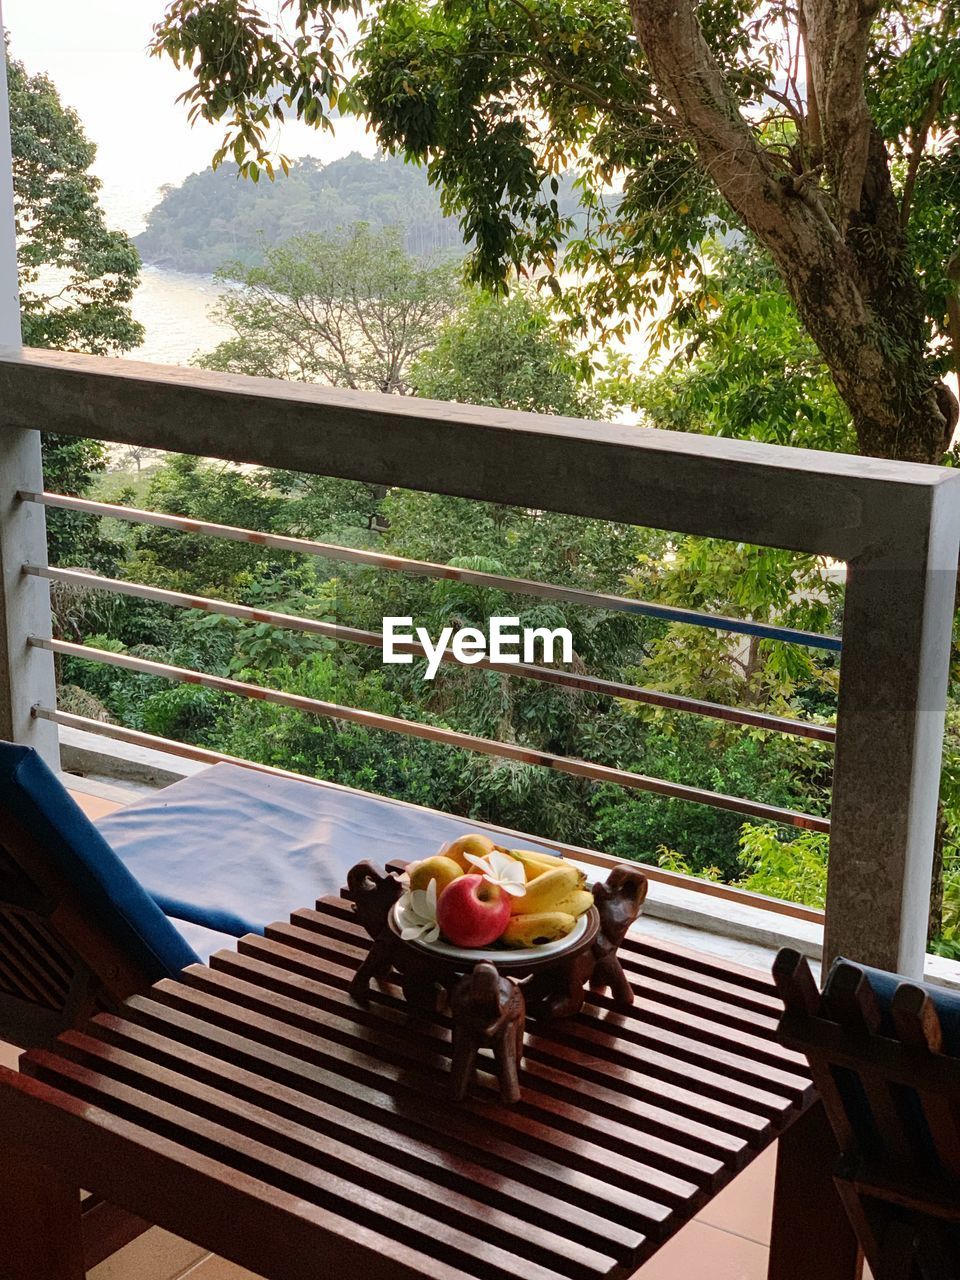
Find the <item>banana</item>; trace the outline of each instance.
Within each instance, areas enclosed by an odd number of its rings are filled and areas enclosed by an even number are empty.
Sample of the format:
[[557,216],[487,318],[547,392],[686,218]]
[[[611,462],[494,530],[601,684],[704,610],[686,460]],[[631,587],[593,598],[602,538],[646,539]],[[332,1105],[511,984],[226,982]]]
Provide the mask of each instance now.
[[566,860],[558,855],[552,854],[544,850],[513,849],[502,846],[496,846],[499,850],[523,862],[530,862],[540,864],[545,867],[563,865]]
[[578,888],[555,904],[554,910],[562,912],[578,917],[591,909],[594,905],[594,897],[590,890]]
[[548,870],[564,865],[564,860],[548,854],[526,850],[501,848],[501,851],[518,861],[523,865],[528,881]]
[[518,947],[531,947],[560,939],[570,933],[576,923],[575,916],[563,912],[547,911],[528,915],[513,916],[500,940],[505,946]]
[[514,915],[530,915],[556,909],[556,904],[581,887],[581,875],[576,867],[569,864],[551,868],[527,882],[525,895],[511,898],[511,910]]

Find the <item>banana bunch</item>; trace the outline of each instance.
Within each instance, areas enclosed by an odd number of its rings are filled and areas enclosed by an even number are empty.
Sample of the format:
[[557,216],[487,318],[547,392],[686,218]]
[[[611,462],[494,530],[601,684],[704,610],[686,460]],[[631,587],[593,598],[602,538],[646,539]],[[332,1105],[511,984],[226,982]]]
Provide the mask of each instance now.
[[572,931],[578,918],[594,905],[593,895],[586,887],[586,877],[566,860],[547,853],[522,850],[502,850],[523,864],[526,876],[526,893],[511,900],[511,918],[500,940],[505,945],[515,947],[532,947],[563,938]]

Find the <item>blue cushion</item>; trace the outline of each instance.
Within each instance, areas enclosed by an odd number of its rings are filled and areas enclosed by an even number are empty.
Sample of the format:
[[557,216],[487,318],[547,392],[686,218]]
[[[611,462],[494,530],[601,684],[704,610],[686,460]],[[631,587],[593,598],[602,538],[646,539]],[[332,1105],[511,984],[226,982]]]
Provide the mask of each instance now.
[[827,988],[837,966],[851,964],[866,976],[875,995],[882,1019],[881,1028],[883,1034],[895,1036],[890,1010],[895,992],[903,983],[919,988],[930,998],[937,1012],[941,1024],[944,1052],[952,1056],[960,1056],[960,993],[885,971],[838,958],[831,968],[827,981]]
[[88,911],[102,930],[154,981],[174,975],[199,957],[118,857],[36,752],[28,748],[0,742],[0,824],[4,811],[24,826],[54,859],[58,870],[74,888],[78,903]]
[[[351,867],[366,858],[382,866],[393,859],[411,860],[426,856],[473,826],[468,820],[324,782],[316,783],[259,772],[238,765],[220,764],[98,820],[98,827],[125,864],[171,917],[234,936],[261,931],[271,921],[286,920],[295,908],[312,905],[318,897],[338,894]],[[547,848],[551,846],[505,832],[500,838],[518,847]]]
[[[824,989],[826,994],[838,966],[851,965],[865,975],[874,994],[880,1015],[880,1034],[897,1038],[891,1012],[892,1001],[898,988],[905,984],[919,988],[930,997],[937,1011],[942,1030],[944,1052],[954,1056],[960,1054],[960,994],[895,974],[852,962],[839,957],[830,969]],[[886,1155],[880,1130],[876,1123],[859,1074],[850,1068],[834,1066],[832,1074],[859,1147],[870,1158],[882,1158]],[[921,1101],[915,1090],[907,1086],[891,1084],[891,1095],[900,1113],[905,1130],[910,1137],[923,1164],[932,1170],[940,1170],[940,1161]]]

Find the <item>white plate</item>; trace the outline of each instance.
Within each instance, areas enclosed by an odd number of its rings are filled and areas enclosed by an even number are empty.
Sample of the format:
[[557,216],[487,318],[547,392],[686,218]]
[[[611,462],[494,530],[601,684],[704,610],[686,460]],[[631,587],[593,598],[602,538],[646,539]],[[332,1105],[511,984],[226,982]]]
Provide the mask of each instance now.
[[[546,956],[557,954],[574,945],[586,931],[589,913],[585,913],[578,918],[573,930],[563,938],[536,946],[520,948],[502,948],[491,946],[480,948],[459,948],[441,940],[431,943],[418,940],[413,944],[428,952],[454,959],[468,961],[495,961],[498,965],[521,964]],[[393,914],[395,923],[397,907],[393,906]]]

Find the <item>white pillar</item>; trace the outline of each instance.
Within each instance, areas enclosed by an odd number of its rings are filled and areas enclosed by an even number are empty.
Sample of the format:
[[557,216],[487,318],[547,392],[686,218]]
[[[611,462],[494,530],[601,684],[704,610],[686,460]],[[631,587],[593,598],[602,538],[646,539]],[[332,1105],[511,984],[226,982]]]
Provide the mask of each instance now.
[[[0,404],[0,738],[34,746],[52,768],[59,769],[58,727],[47,721],[34,719],[30,710],[35,704],[55,705],[56,687],[52,655],[27,645],[28,635],[50,636],[52,630],[48,582],[22,574],[23,563],[46,563],[47,548],[44,508],[18,500],[18,491],[42,489],[40,431],[6,427]],[[9,108],[5,59],[0,65],[0,353],[8,357],[21,351],[20,315]],[[0,38],[4,29],[0,6]]]

